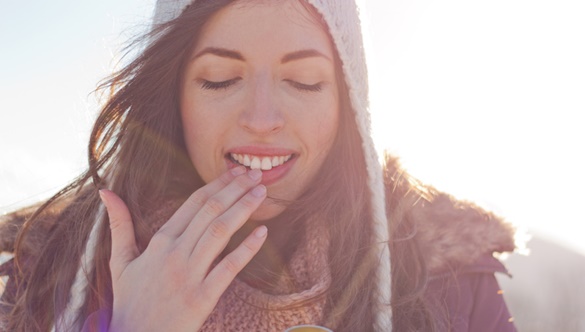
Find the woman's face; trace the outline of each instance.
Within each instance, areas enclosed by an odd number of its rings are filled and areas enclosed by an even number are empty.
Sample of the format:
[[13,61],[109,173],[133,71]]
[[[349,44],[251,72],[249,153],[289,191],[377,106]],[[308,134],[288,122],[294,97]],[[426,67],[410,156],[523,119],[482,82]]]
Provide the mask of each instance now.
[[[181,96],[181,111],[185,141],[190,158],[202,179],[208,183],[227,170],[240,164],[264,170],[262,183],[267,187],[269,197],[287,200],[294,200],[310,185],[332,146],[338,126],[339,110],[338,87],[336,81],[333,49],[328,36],[298,0],[276,1],[237,2],[221,10],[205,25],[185,72]],[[257,221],[274,217],[283,211],[284,207],[267,199],[251,217]]]

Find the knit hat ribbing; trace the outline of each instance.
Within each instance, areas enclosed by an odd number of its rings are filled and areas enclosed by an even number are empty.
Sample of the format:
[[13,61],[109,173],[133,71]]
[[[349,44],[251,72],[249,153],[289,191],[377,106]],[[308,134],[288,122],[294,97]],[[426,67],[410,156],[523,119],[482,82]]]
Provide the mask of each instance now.
[[307,0],[323,17],[326,22],[343,65],[343,70],[345,81],[348,87],[349,95],[358,129],[362,140],[368,176],[368,185],[370,189],[375,240],[380,245],[380,259],[377,273],[378,281],[378,298],[376,318],[376,331],[391,331],[391,275],[389,246],[387,244],[390,236],[386,214],[382,171],[371,134],[371,123],[369,111],[368,79],[366,61],[361,30],[361,22],[359,17],[360,9],[354,1],[324,0]]

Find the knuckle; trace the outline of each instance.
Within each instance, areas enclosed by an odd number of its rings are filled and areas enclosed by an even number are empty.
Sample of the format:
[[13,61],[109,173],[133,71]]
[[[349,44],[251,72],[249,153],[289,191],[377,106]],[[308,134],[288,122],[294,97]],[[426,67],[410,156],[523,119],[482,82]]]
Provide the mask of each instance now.
[[197,208],[205,204],[208,198],[207,194],[202,190],[199,190],[190,195],[185,204],[187,204],[192,208]]
[[161,267],[163,267],[163,271],[159,271],[165,275],[165,281],[167,278],[172,285],[181,285],[181,287],[187,284],[190,274],[189,270],[186,263],[187,259],[187,255],[176,246],[167,251],[164,255],[160,257],[161,261]]
[[239,204],[240,204],[247,210],[252,210],[256,208],[258,204],[257,199],[255,201],[250,195],[246,195],[240,199]]
[[109,226],[111,233],[113,233],[117,232],[120,228],[120,224],[115,222],[114,220],[110,220],[109,225]]
[[243,175],[235,178],[235,182],[237,186],[243,190],[246,190],[250,188],[253,184],[253,183],[247,175]]
[[209,214],[209,215],[216,216],[221,214],[225,209],[224,203],[219,200],[219,199],[215,197],[210,197],[207,201],[204,206],[204,208],[205,212]]
[[184,287],[188,282],[188,275],[182,271],[183,270],[176,265],[178,264],[171,264],[171,267],[167,269],[169,270],[167,271],[171,272],[166,275],[166,279],[169,284],[179,288],[184,288]]
[[231,255],[226,257],[223,262],[224,266],[224,267],[230,274],[234,275],[238,274],[243,267],[241,263],[239,261],[235,256]]
[[174,269],[178,268],[183,269],[184,267],[185,254],[180,250],[178,246],[174,246],[172,249],[168,250],[166,257],[166,263],[168,264]]
[[200,286],[196,288],[193,293],[196,294],[196,297],[205,301],[205,302],[211,299],[212,297],[212,289],[209,287],[201,287],[201,285],[197,285]]
[[230,173],[232,172],[227,172],[223,174],[217,179],[221,182],[221,184],[224,186],[228,185],[232,180],[233,182],[234,176]]
[[110,230],[114,231],[121,227],[122,226],[124,222],[118,217],[112,217],[110,218],[109,219],[109,224]]
[[173,241],[173,240],[170,236],[163,232],[157,232],[151,239],[148,245],[148,247],[150,247],[154,250],[161,250],[168,247]]
[[213,222],[210,225],[208,230],[209,232],[214,238],[221,239],[228,237],[229,237],[229,228],[227,224],[221,219],[218,219]]
[[242,244],[242,248],[244,251],[246,256],[252,256],[255,254],[258,249],[258,245],[255,244],[257,243],[247,240],[245,240]]
[[199,311],[205,308],[204,303],[208,303],[213,301],[212,291],[208,287],[193,287],[187,295],[183,297],[184,301],[184,305],[188,308]]

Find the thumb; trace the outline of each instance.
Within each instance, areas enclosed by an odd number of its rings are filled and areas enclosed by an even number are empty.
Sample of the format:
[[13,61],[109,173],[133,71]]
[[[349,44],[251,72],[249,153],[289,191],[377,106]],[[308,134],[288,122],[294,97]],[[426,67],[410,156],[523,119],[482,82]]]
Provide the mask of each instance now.
[[107,210],[108,214],[112,240],[111,256],[110,261],[110,267],[113,281],[118,279],[128,264],[132,261],[140,254],[136,244],[135,235],[130,213],[124,201],[113,192],[105,189],[99,191],[101,199]]

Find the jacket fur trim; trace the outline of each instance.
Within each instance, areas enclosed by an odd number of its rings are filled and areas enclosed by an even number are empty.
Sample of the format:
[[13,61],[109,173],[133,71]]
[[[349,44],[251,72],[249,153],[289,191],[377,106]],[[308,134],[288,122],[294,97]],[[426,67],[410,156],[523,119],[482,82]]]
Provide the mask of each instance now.
[[409,175],[400,167],[397,159],[387,155],[384,170],[384,177],[386,193],[386,207],[391,229],[395,229],[397,224],[396,218],[406,218],[412,220],[414,228],[410,233],[416,238],[428,269],[431,274],[440,273],[470,264],[478,260],[482,255],[495,253],[512,252],[516,247],[514,238],[515,230],[512,224],[506,222],[494,214],[486,211],[470,202],[460,201],[447,194],[438,191],[432,187],[424,185]]

